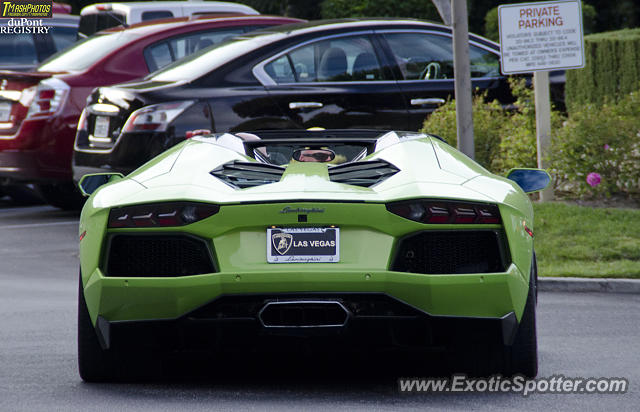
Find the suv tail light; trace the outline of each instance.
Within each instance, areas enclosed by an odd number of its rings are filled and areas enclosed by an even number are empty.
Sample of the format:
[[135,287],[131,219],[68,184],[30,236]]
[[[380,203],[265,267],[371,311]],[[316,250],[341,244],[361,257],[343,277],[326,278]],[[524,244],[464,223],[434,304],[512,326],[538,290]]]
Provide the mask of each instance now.
[[165,131],[172,121],[194,103],[194,101],[186,101],[182,102],[173,102],[147,106],[135,111],[130,115],[125,124],[122,131],[124,133],[130,132],[151,131]]
[[427,224],[501,224],[501,219],[499,209],[497,205],[490,204],[455,201],[431,200],[413,200],[391,203],[386,205],[387,210],[392,213],[411,220]]
[[49,78],[40,82],[36,89],[27,114],[27,118],[38,116],[49,116],[55,114],[63,105],[70,89],[68,85],[62,80],[55,78]]
[[219,212],[219,206],[210,204],[193,202],[167,202],[169,203],[143,204],[110,209],[108,227],[111,228],[163,227],[182,226],[202,220]]

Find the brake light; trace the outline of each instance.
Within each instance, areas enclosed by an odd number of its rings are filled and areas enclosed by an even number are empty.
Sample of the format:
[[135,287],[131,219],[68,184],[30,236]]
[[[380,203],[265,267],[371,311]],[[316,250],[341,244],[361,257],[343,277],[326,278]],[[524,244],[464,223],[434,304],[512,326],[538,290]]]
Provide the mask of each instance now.
[[27,118],[38,116],[49,116],[54,114],[62,107],[69,92],[69,86],[62,80],[55,78],[49,78],[40,82],[35,91],[35,95],[29,106]]
[[219,212],[219,206],[210,204],[193,202],[169,202],[167,203],[145,204],[129,206],[111,209],[109,216],[108,228],[162,227],[182,226],[202,220]]
[[122,132],[126,133],[130,132],[151,131],[165,131],[172,121],[194,103],[193,101],[185,101],[183,102],[176,102],[153,105],[144,107],[133,112],[127,120],[123,128]]
[[416,200],[414,201],[406,201],[391,203],[386,205],[387,210],[395,214],[410,220],[428,224],[501,224],[499,208],[495,205],[491,204],[452,201],[432,200]]

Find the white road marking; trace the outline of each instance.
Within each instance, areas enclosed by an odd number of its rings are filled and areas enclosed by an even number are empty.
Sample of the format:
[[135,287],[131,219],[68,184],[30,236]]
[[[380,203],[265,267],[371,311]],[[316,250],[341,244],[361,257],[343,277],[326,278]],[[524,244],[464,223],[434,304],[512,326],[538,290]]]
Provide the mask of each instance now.
[[14,225],[0,226],[0,229],[12,229],[29,228],[47,226],[52,226],[72,224],[78,225],[80,221],[76,220],[71,221],[54,222],[46,223],[38,223],[18,225]]

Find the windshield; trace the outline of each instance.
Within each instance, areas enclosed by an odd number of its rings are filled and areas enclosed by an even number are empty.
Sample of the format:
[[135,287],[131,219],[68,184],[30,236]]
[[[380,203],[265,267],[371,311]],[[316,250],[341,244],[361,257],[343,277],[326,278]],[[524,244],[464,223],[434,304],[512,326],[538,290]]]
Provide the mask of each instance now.
[[85,70],[98,60],[125,44],[138,37],[138,35],[124,32],[118,32],[114,33],[102,34],[95,35],[79,42],[67,49],[54,55],[39,66],[38,71],[45,72],[80,71]]
[[[321,162],[333,165],[361,160],[367,153],[367,146],[363,144],[353,144],[343,143],[321,144],[292,143],[288,144],[285,143],[281,144],[267,145],[254,147],[253,154],[256,159],[268,163],[278,165],[285,165],[289,163],[293,160],[305,162]],[[334,154],[325,159],[317,157],[317,153],[326,153],[331,152]],[[307,159],[296,157],[297,151]]]
[[169,65],[151,74],[146,78],[154,81],[169,82],[188,80],[189,81],[197,79],[228,62],[262,46],[284,36],[280,34],[267,32],[262,32],[258,35],[242,35],[220,43],[214,46],[211,46]]

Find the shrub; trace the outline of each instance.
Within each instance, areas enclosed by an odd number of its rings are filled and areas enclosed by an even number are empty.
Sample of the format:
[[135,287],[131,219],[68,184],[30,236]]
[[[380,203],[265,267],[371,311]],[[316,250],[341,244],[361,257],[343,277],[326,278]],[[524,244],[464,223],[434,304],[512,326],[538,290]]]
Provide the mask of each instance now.
[[[475,160],[486,168],[495,173],[502,174],[515,167],[536,167],[537,161],[535,121],[535,112],[533,104],[532,90],[527,87],[525,79],[510,79],[511,92],[517,99],[512,109],[505,111],[497,101],[487,102],[485,93],[475,97],[473,107]],[[436,134],[442,137],[450,144],[455,146],[457,142],[456,127],[455,101],[451,101],[439,108],[426,119],[422,131]],[[561,116],[554,112],[552,116],[552,130],[562,124]]]
[[[505,113],[497,102],[484,103],[484,95],[474,97],[473,110],[475,160],[486,168],[490,169],[492,161],[497,151],[500,142],[495,133],[505,121]],[[423,126],[422,131],[438,135],[447,141],[451,145],[455,147],[457,143],[456,109],[455,100],[451,100],[439,108],[427,118]]]
[[[551,157],[552,171],[556,177],[556,184],[559,189],[581,195],[608,196],[614,193],[623,193],[634,196],[640,195],[640,94],[635,92],[627,95],[617,103],[605,104],[597,108],[593,105],[585,105],[574,109],[562,128],[558,130],[557,137],[553,140]],[[592,188],[587,182],[587,176],[592,173],[597,173],[601,179],[600,183]]]
[[599,106],[607,102],[616,102],[632,91],[638,90],[640,83],[640,29],[627,29],[590,35],[585,37],[585,68],[577,70],[569,70],[566,74],[566,101],[567,107],[570,112],[577,109],[586,104],[593,104]]
[[485,37],[486,37],[494,41],[499,42],[499,23],[498,8],[494,7],[488,11],[485,17],[484,33]]

